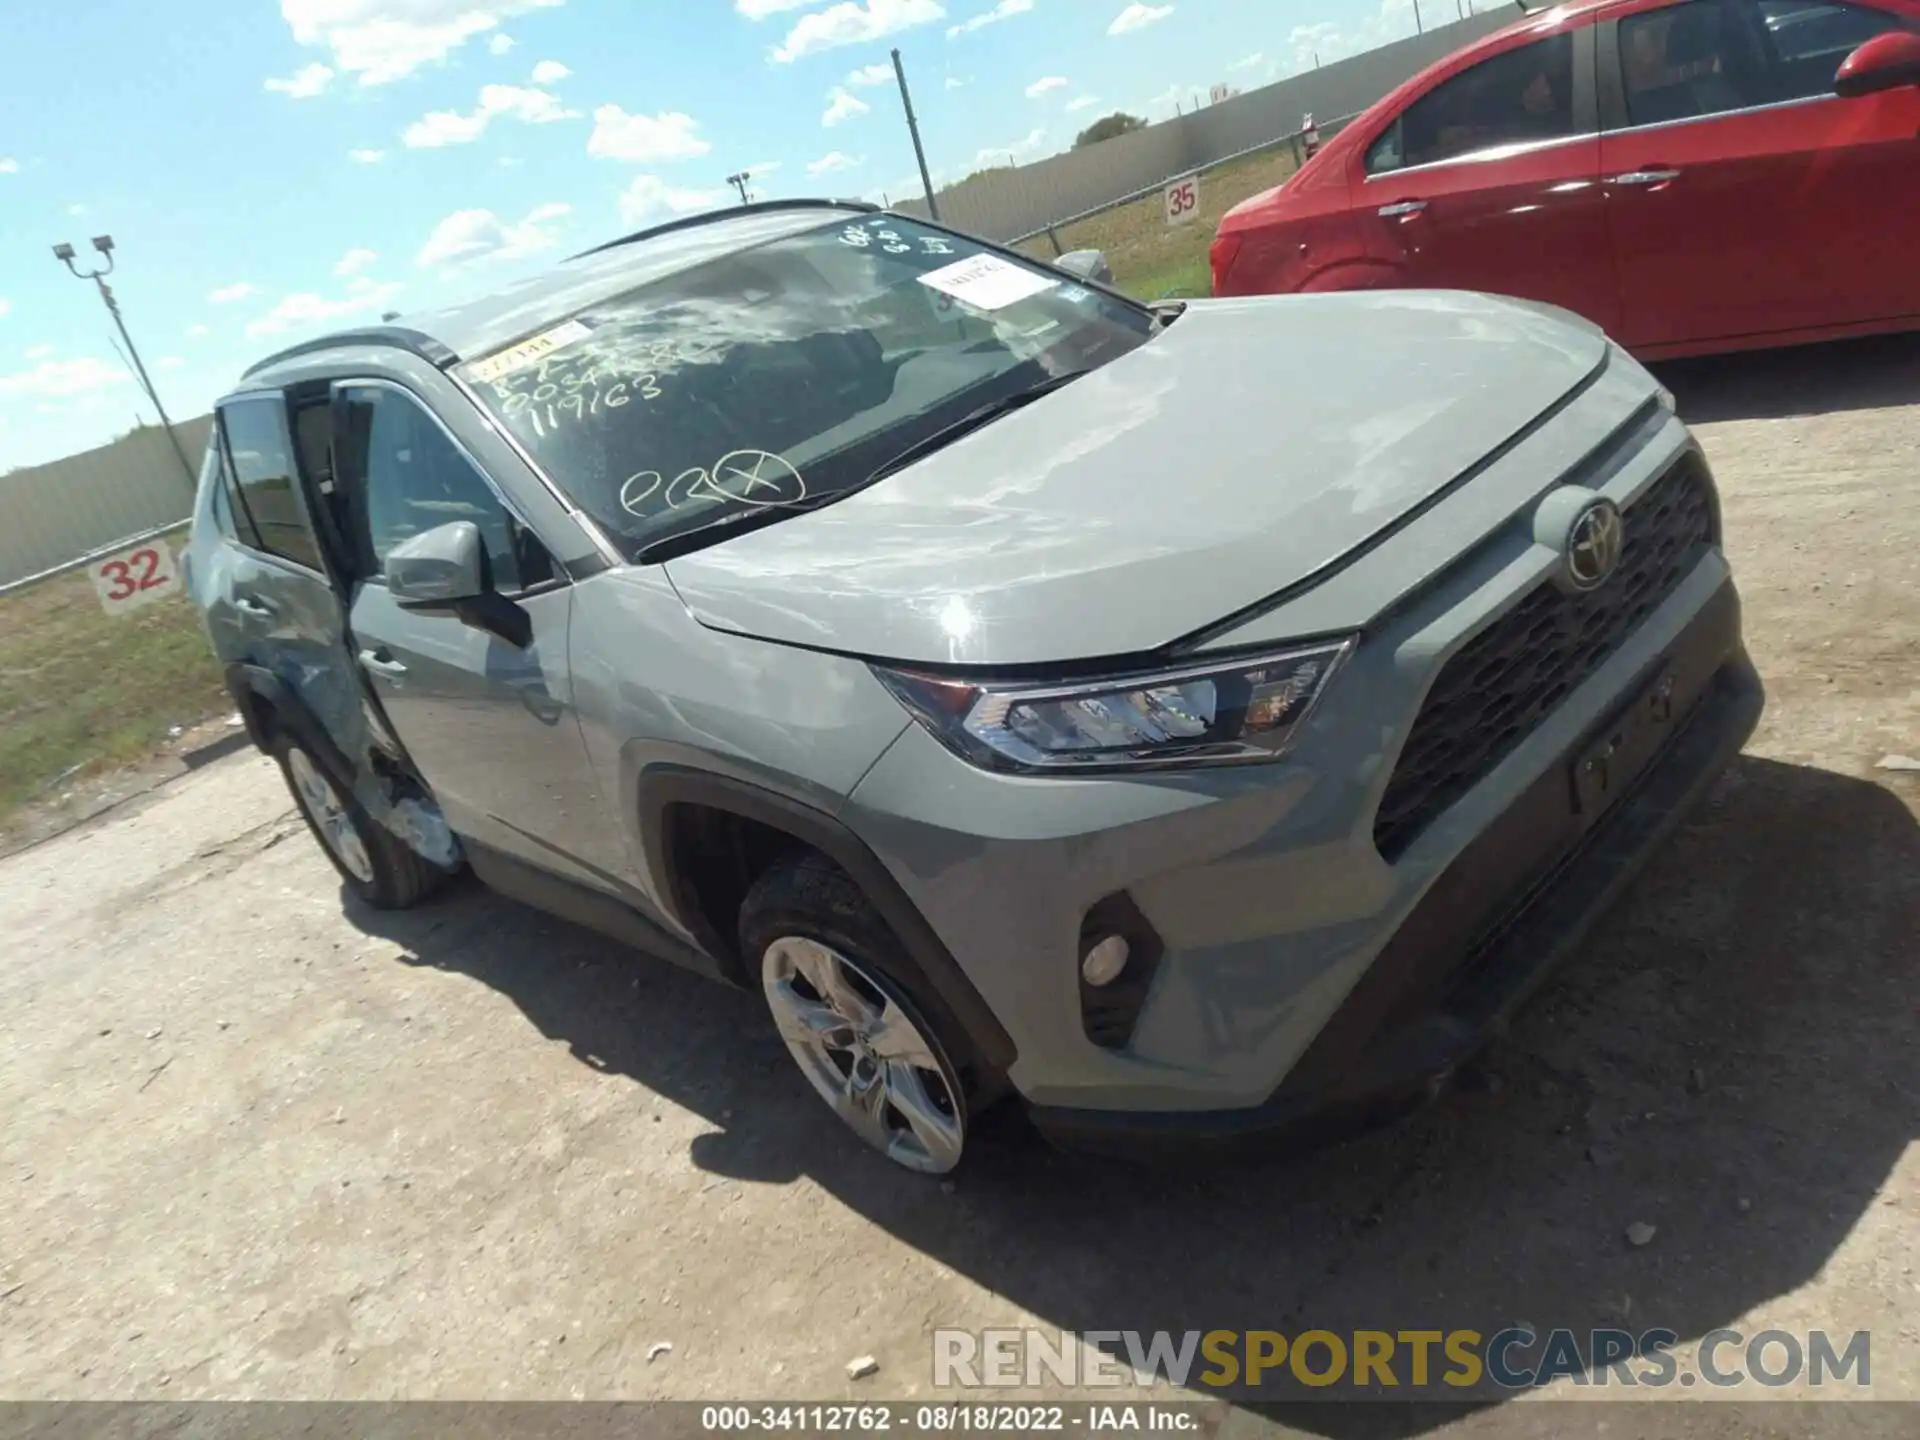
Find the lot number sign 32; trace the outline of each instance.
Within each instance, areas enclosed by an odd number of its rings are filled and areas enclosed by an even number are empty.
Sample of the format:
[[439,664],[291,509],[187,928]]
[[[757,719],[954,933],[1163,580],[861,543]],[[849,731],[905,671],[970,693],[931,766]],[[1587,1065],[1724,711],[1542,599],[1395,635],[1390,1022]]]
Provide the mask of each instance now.
[[172,554],[165,540],[153,539],[95,561],[89,568],[89,573],[104,609],[111,615],[131,610],[178,592],[180,582]]
[[1166,222],[1170,226],[1189,222],[1197,216],[1200,208],[1198,175],[1189,175],[1170,182],[1163,193]]

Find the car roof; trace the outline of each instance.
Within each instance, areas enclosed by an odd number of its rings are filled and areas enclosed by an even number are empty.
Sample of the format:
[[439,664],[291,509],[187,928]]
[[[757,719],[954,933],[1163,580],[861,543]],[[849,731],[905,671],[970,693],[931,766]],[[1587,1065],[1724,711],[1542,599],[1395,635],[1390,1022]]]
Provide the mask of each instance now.
[[860,201],[805,199],[761,202],[683,218],[636,232],[578,254],[550,269],[484,295],[441,308],[398,316],[390,323],[329,333],[266,356],[244,371],[253,380],[288,361],[327,350],[366,345],[389,345],[418,354],[443,367],[497,350],[595,304],[693,266],[791,234],[833,223],[838,218],[876,214],[880,208]]

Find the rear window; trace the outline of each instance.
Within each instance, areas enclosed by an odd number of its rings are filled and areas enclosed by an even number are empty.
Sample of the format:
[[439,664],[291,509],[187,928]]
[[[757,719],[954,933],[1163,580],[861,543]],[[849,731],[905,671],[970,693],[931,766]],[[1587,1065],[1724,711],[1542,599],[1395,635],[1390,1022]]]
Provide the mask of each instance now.
[[560,488],[628,552],[732,512],[816,503],[860,482],[918,440],[983,405],[1057,375],[1096,367],[1144,343],[1154,324],[1147,312],[1052,269],[898,217],[851,214],[829,226],[776,239],[696,266],[579,313],[522,342],[459,366],[456,372]]

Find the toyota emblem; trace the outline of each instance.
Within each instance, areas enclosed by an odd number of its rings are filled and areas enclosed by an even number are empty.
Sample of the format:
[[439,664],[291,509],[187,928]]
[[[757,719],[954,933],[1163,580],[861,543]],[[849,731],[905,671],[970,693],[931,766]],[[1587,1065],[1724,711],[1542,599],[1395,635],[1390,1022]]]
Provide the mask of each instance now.
[[1572,523],[1566,540],[1566,564],[1568,577],[1575,588],[1585,592],[1596,589],[1606,581],[1618,566],[1624,549],[1624,523],[1620,511],[1612,501],[1600,498],[1582,510]]

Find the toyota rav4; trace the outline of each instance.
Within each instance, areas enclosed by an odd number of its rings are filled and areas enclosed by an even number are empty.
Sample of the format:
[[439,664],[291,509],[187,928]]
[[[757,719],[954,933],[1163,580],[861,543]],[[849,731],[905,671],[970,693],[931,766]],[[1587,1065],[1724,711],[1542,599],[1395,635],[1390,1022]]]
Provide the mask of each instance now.
[[1298,1135],[1432,1089],[1484,1042],[1730,760],[1760,714],[1708,466],[1658,382],[1589,323],[1548,307],[1463,293],[1406,291],[1138,305],[1100,282],[1097,255],[1051,267],[936,225],[851,204],[793,202],[746,207],[629,236],[475,303],[307,342],[260,362],[219,405],[188,554],[188,579],[254,742],[281,762],[295,800],[351,895],[372,906],[409,906],[463,865],[497,890],[759,992],[807,1082],[856,1134],[907,1168],[942,1173],[959,1162],[983,1106],[1016,1095],[1050,1136],[1102,1149]]

